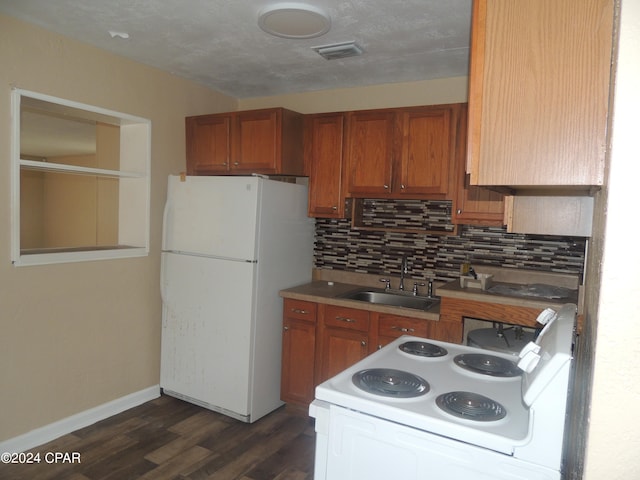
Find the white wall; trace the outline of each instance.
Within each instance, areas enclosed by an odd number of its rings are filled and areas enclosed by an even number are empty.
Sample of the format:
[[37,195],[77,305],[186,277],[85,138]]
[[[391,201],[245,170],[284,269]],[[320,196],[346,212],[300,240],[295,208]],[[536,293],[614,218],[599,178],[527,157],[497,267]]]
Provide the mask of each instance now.
[[[184,116],[237,109],[237,101],[193,83],[108,53],[0,14],[0,442],[23,434],[94,407],[159,384],[161,305],[159,290],[160,236],[167,175],[185,170]],[[149,257],[15,268],[10,262],[10,91],[13,86],[150,119],[152,123],[151,208],[151,252]]]
[[636,0],[622,0],[620,39],[614,104],[608,187],[607,191],[608,203],[604,212],[601,250],[594,258],[600,257],[600,265],[592,265],[600,274],[599,302],[597,316],[592,402],[589,422],[584,480],[640,479],[640,372],[636,366],[640,355],[640,249],[638,245],[638,183],[640,179],[640,160],[638,114],[640,106],[640,3]]

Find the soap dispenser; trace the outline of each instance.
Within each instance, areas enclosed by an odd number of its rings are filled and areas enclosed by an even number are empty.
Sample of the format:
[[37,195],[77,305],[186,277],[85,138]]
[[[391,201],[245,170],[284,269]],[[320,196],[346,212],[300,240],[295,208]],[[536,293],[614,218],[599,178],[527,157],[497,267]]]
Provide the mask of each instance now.
[[470,257],[466,257],[464,261],[461,263],[460,268],[460,274],[461,276],[465,276],[469,275],[471,264],[469,258]]

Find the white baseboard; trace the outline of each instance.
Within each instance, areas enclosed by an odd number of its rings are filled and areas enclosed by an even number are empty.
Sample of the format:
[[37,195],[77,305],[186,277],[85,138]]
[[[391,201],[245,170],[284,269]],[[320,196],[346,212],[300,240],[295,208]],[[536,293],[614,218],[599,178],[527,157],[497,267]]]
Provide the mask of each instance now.
[[74,431],[92,424],[156,398],[160,397],[160,386],[156,385],[133,393],[52,423],[13,438],[0,442],[0,452],[22,452],[43,444]]

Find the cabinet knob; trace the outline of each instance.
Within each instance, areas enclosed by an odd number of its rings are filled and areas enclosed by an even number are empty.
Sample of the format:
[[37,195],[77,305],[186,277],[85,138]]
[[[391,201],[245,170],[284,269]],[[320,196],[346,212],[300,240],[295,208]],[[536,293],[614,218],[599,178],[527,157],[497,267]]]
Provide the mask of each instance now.
[[306,315],[308,313],[307,311],[302,309],[293,308],[290,310],[294,313]]
[[336,211],[338,207],[336,206],[332,206],[332,208],[331,206],[332,210]]
[[406,186],[403,184],[401,184],[401,189],[406,189]]
[[288,326],[284,326],[284,330],[285,332],[289,330],[289,327]]
[[457,209],[456,212],[457,214],[461,214],[462,213],[462,209]]
[[234,162],[234,166],[238,166],[239,164],[239,162]]
[[336,316],[335,318],[336,320],[345,322],[350,323],[354,323],[357,321],[351,318],[339,316]]
[[383,187],[384,189],[388,189],[390,187],[386,184],[384,184]]
[[365,347],[366,345],[367,347],[367,342],[364,340],[361,341],[361,346]]

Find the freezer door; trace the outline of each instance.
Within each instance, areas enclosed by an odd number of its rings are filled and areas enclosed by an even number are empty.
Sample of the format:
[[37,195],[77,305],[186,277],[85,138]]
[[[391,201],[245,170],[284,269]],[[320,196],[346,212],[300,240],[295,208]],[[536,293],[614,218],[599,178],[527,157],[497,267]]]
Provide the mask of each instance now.
[[250,380],[252,353],[252,310],[253,272],[256,265],[251,263],[169,253],[162,253],[162,292],[163,304],[161,366],[161,388],[218,411],[235,413],[238,419],[249,414]]
[[256,256],[256,226],[260,185],[258,177],[202,177],[188,176],[182,182],[179,176],[169,176],[167,202],[165,206],[163,225],[163,251],[186,252],[223,258],[255,260]]

